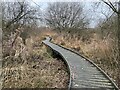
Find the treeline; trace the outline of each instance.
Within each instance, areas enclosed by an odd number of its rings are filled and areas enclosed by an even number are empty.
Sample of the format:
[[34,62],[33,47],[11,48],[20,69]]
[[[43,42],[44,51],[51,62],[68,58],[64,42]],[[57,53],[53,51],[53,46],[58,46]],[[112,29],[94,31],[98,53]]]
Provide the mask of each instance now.
[[[116,13],[113,13],[114,12],[108,13],[112,16],[108,15],[105,16],[107,17],[103,19],[101,18],[103,20],[97,21],[99,22],[97,26],[93,29],[94,28],[89,28],[90,22],[93,20],[89,18],[88,18],[90,11],[88,14],[84,14],[84,8],[85,8],[83,3],[79,2],[80,3],[76,2],[53,2],[55,3],[50,3],[49,2],[48,7],[46,11],[45,20],[47,25],[57,31],[62,32],[66,32],[70,34],[78,34],[78,36],[81,36],[82,32],[84,32],[83,35],[86,32],[95,33],[95,32],[100,34],[101,38],[103,39],[110,35],[114,35],[114,37],[117,36],[116,34],[118,27],[118,18]],[[99,8],[101,8],[100,6]]]
[[54,29],[61,31],[59,32],[64,31],[69,31],[69,32],[73,30],[75,31],[78,30],[83,29],[88,27],[89,23],[89,21],[85,14],[84,16],[84,14],[83,11],[84,13],[83,8],[84,8],[82,3],[80,2],[56,2],[52,3],[49,3],[48,6],[46,13],[46,19],[45,17],[46,23],[46,24],[53,28]]
[[[2,2],[2,22],[3,36],[3,40],[5,37],[9,37],[10,34],[15,32],[16,29],[20,28],[25,29],[22,31],[26,33],[31,31],[29,30],[34,28],[32,27],[36,27],[38,26],[38,22],[42,20],[41,16],[41,12],[39,8],[34,7],[30,5],[30,3],[25,0],[26,1],[21,2],[17,1],[13,2]],[[27,30],[29,31],[26,31]]]
[[100,34],[102,39],[108,38],[112,38],[116,40],[117,38],[118,22],[118,18],[116,14],[114,12],[111,16],[111,17],[104,19],[101,23],[100,21],[96,28],[97,32],[99,32],[99,34]]

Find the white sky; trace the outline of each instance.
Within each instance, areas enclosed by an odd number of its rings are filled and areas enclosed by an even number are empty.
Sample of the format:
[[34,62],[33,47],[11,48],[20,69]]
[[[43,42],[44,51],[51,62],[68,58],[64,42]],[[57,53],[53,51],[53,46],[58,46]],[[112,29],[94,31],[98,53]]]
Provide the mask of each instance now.
[[[98,2],[102,0],[100,0],[32,0],[35,2]],[[0,1],[9,2],[13,2],[17,0],[14,0],[0,0]],[[114,2],[118,2],[120,0],[110,0],[108,1]],[[18,0],[19,1],[25,1],[23,0]],[[107,1],[109,0],[104,0]]]
[[[102,0],[100,0],[34,0],[34,2],[98,2]],[[120,0],[110,0],[108,1],[114,2],[118,2]],[[109,0],[104,0],[107,1]]]
[[[107,18],[104,16],[107,15],[109,12],[110,16],[112,14],[112,10],[111,12],[105,4],[104,4],[100,7],[96,8],[92,5],[94,4],[90,2],[83,2],[85,5],[84,10],[84,14],[87,15],[88,18],[90,18],[90,27],[92,27],[92,28],[96,26],[98,23],[100,19],[102,19]],[[35,5],[32,1],[31,3],[33,6],[37,6],[36,4],[41,5],[39,6],[41,6],[41,10],[44,11],[45,11],[46,7],[47,9],[47,3],[49,2],[38,2],[41,0],[34,0],[35,4],[36,3]],[[101,13],[102,12],[106,15],[101,14]]]
[[[91,2],[96,2],[101,0],[26,0],[31,3],[32,6],[38,7],[38,5],[41,7],[40,9],[44,12],[47,7],[47,3],[50,2],[84,2],[85,6],[84,12],[86,16],[87,15],[89,19],[90,17],[91,22],[90,20],[90,27],[95,27],[97,24],[100,18],[105,18],[105,15],[101,14],[101,11],[107,15],[109,13],[111,13],[111,11],[109,11],[107,6],[104,4],[102,5],[104,6],[97,8],[93,8],[95,7],[91,5]],[[1,0],[3,1],[12,2],[17,0]],[[109,1],[114,1],[114,2],[119,0],[111,0]],[[20,0],[18,1],[22,1],[24,0]],[[39,4],[37,5],[35,4]]]

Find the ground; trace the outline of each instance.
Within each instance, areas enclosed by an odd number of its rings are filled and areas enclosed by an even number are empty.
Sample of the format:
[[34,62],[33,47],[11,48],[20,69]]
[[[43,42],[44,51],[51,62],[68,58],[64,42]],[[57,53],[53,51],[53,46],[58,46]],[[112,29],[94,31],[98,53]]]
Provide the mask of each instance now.
[[[3,46],[3,67],[3,75],[2,73],[3,79],[3,88],[66,88],[68,87],[69,75],[66,66],[62,61],[61,59],[57,58],[55,58],[51,57],[51,56],[47,50],[46,46],[42,44],[42,40],[44,39],[41,35],[39,36],[37,38],[37,36],[26,39],[27,45],[21,45],[21,43],[22,41],[17,42],[19,40],[16,40],[16,44],[15,44],[14,48],[16,49],[12,49],[10,53],[11,53],[10,55],[6,54],[8,49],[6,48],[8,48],[8,44],[6,44],[7,46]],[[23,50],[21,54],[21,47],[23,47],[22,50]]]

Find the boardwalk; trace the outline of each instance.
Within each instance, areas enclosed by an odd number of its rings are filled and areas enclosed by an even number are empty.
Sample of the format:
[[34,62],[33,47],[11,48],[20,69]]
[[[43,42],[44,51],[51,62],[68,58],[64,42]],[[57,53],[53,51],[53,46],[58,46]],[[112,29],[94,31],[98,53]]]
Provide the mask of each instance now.
[[111,89],[109,90],[118,90],[114,84],[102,73],[99,69],[92,64],[82,57],[72,52],[61,47],[50,42],[49,41],[50,39],[49,38],[44,41],[42,42],[45,44],[50,47],[54,50],[60,53],[64,58],[68,64],[70,68],[71,77],[72,79],[72,83],[71,88],[99,88],[101,90],[103,88],[105,88],[105,90],[107,89],[107,90]]

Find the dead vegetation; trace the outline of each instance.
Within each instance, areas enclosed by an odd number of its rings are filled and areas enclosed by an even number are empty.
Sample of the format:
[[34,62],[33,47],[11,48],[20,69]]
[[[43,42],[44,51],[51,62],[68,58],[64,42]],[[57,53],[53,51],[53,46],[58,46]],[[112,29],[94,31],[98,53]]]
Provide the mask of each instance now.
[[85,34],[79,37],[78,36],[77,34],[72,34],[72,35],[68,33],[67,34],[63,32],[64,33],[59,33],[59,34],[54,36],[53,38],[53,42],[57,44],[62,45],[68,48],[70,48],[89,58],[92,60],[108,74],[118,86],[119,79],[118,81],[119,74],[118,61],[117,57],[118,59],[118,52],[117,39],[113,37],[111,37],[112,34],[105,38],[106,39],[101,39],[101,37],[99,33],[91,32],[88,31],[86,32],[90,34],[90,37]]
[[[115,80],[116,84],[120,83],[120,79],[118,74],[120,70],[120,68],[118,68],[119,64],[118,64],[120,56],[118,52],[118,47],[120,43],[115,43],[119,41],[120,32],[117,27],[119,27],[119,12],[120,11],[116,12],[117,9],[113,8],[115,3],[102,1],[109,6],[108,9],[112,9],[117,14],[110,16],[111,12],[107,14],[107,8],[104,13],[101,10],[101,14],[105,14],[106,18],[100,19],[95,27],[93,31],[88,28],[90,28],[90,24],[93,20],[88,17],[92,14],[94,18],[97,18],[94,10],[95,9],[98,10],[104,8],[103,6],[97,7],[101,4],[93,3],[94,9],[89,9],[95,13],[89,11],[85,14],[86,11],[84,6],[82,3],[70,2],[57,2],[49,4],[45,11],[46,12],[41,12],[41,8],[32,7],[27,1],[19,2],[19,1],[7,3],[3,3],[2,6],[3,16],[2,20],[3,30],[3,81],[3,87],[21,88],[22,87],[49,87],[66,87],[68,80],[68,74],[66,68],[63,63],[59,60],[50,56],[46,51],[46,48],[41,44],[41,40],[46,36],[50,36],[53,37],[53,41],[58,44],[63,45],[68,48],[75,50],[91,59],[103,69],[111,78]],[[41,26],[42,30],[40,35],[39,32],[39,26],[40,22],[55,30],[60,33],[55,32],[51,30],[44,30],[47,29]],[[23,27],[24,29],[20,37],[18,36],[15,41],[14,31],[19,28]],[[115,32],[117,34],[111,34]],[[118,38],[115,37],[118,35]]]
[[[46,52],[46,47],[41,43],[43,39],[45,34],[41,34],[37,36],[33,36],[30,38],[26,39],[26,45],[23,44],[22,40],[20,40],[20,37],[17,37],[17,38],[13,47],[13,48],[10,49],[10,47],[9,42],[4,41],[3,46],[3,74],[2,72],[3,80],[3,88],[67,88],[68,85],[69,75],[67,71],[67,69],[64,63],[56,58],[51,57],[47,51]],[[9,51],[11,52],[8,52]]]

